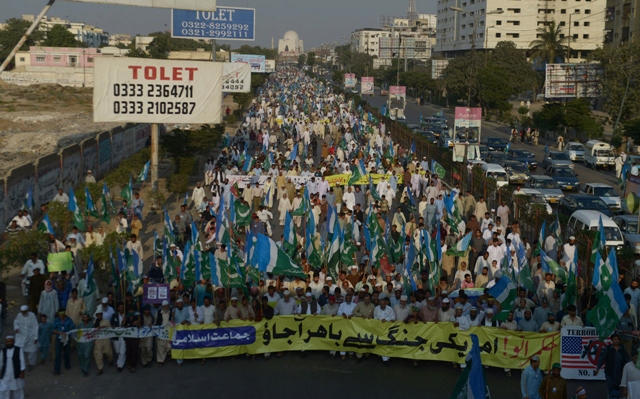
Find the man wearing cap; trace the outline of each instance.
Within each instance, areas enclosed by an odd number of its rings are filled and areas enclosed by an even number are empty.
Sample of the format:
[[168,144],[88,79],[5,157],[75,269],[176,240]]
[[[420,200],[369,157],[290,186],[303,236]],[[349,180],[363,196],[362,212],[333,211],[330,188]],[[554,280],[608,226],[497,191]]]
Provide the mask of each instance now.
[[94,317],[99,312],[103,313],[102,314],[103,319],[110,321],[114,314],[115,314],[115,310],[110,306],[109,305],[109,300],[107,297],[103,297],[101,301],[101,304],[94,313]]
[[524,317],[518,321],[518,331],[522,331],[537,332],[539,331],[539,327],[535,320],[533,319],[531,310],[527,307],[524,311]]
[[[392,321],[396,321],[396,316],[394,311],[388,306],[389,302],[388,299],[384,299],[380,301],[380,305],[374,308],[374,318],[382,322]],[[385,356],[381,356],[384,365],[388,366],[390,357]]]
[[[113,348],[114,351],[117,356],[117,360],[116,364],[117,366],[118,372],[122,372],[122,370],[125,364],[127,359],[126,352],[126,345],[123,337],[121,336],[116,338],[112,338]],[[124,304],[120,302],[116,306],[117,310],[111,318],[111,328],[120,328],[125,327],[126,317],[124,308]]]
[[405,295],[401,295],[399,303],[394,306],[393,310],[395,314],[395,319],[399,321],[406,321],[412,313],[411,308],[407,305],[408,297]]
[[283,292],[284,297],[278,301],[274,309],[274,315],[294,315],[298,307],[295,301],[291,297],[291,293],[288,289]]
[[471,327],[471,323],[469,317],[463,314],[463,306],[457,303],[454,308],[454,316],[450,317],[449,321],[453,323],[455,327],[457,327],[462,331],[466,331]]
[[495,319],[494,318],[494,310],[492,307],[488,307],[484,312],[484,316],[481,321],[479,325],[479,326],[484,327],[498,327],[499,325],[499,321]]
[[439,310],[437,306],[435,297],[429,297],[426,302],[426,305],[421,307],[418,316],[420,321],[425,322],[439,322],[438,316]]
[[10,399],[8,398],[24,399],[24,381],[26,365],[22,349],[15,345],[14,337],[10,335],[5,338],[6,347],[2,349],[0,357],[0,397]]
[[28,306],[22,305],[18,314],[15,319],[13,326],[14,326],[15,342],[16,346],[22,348],[28,369],[31,371],[36,363],[37,357],[38,328],[39,327],[36,315],[29,311]]
[[[184,300],[180,298],[176,300],[176,306],[173,310],[172,316],[172,320],[175,325],[186,325],[190,324],[190,307],[188,310],[184,305]],[[156,340],[157,346],[157,350],[156,357],[159,367],[163,367],[167,356],[171,350],[171,340]],[[161,317],[161,312],[158,312],[156,316],[156,325],[165,325],[170,324],[171,320],[170,318],[165,318],[163,314]],[[183,363],[183,359],[176,359],[179,366]],[[195,297],[193,304],[195,307]]]
[[[103,373],[104,359],[105,354],[109,363],[113,362],[113,354],[111,342],[110,338],[103,338],[94,340],[93,352],[94,359],[98,368],[97,374],[99,377]],[[103,312],[100,306],[95,313],[95,321],[93,327],[96,328],[107,328],[111,326],[110,321],[103,318]]]
[[241,316],[240,311],[238,307],[238,299],[237,297],[233,297],[230,299],[230,303],[225,312],[224,319],[227,322],[231,320],[241,319]]
[[562,255],[561,262],[565,263],[568,262],[573,261],[576,249],[575,242],[575,236],[570,236],[568,242],[563,245],[562,250]]
[[[151,366],[153,355],[153,347],[154,339],[153,335],[140,339],[140,350],[141,354],[140,359],[144,369]],[[151,309],[149,305],[144,305],[142,309],[143,310],[142,314],[140,318],[141,327],[145,327],[149,328],[153,327],[157,323],[154,317],[151,313]],[[164,311],[164,307],[157,313],[157,317],[160,318]],[[168,316],[170,317],[171,313],[167,310]]]
[[[318,314],[320,310],[317,300],[313,298],[312,294],[310,292],[306,292],[304,300],[300,301],[300,305],[297,308],[296,315],[312,315],[314,316]],[[335,296],[331,295],[329,298],[334,297],[334,305],[335,303]]]
[[551,372],[542,379],[538,392],[541,398],[548,399],[567,399],[568,395],[566,380],[560,376],[561,368],[560,363],[553,363]]
[[530,358],[530,365],[522,372],[521,381],[521,393],[523,399],[540,399],[539,390],[542,380],[542,374],[539,368],[540,364],[540,360],[539,356],[535,355]]
[[[336,304],[336,298],[335,296],[331,296],[329,297],[329,301],[322,309],[321,314],[324,316],[333,316],[331,317],[338,315],[338,309],[339,311],[341,305]],[[347,296],[348,296],[352,294],[347,294]],[[307,295],[309,294],[311,293],[307,293]]]
[[455,311],[450,307],[451,302],[449,298],[444,298],[441,302],[441,307],[439,311],[438,312],[438,321],[445,322],[450,322],[451,318],[455,316]]
[[635,351],[632,356],[631,361],[624,365],[623,370],[620,386],[622,393],[622,397],[633,398],[640,397],[640,369],[637,365],[638,357],[638,351]]
[[587,399],[587,393],[585,389],[581,386],[578,386],[575,391],[576,392],[575,396],[572,397],[572,399]]

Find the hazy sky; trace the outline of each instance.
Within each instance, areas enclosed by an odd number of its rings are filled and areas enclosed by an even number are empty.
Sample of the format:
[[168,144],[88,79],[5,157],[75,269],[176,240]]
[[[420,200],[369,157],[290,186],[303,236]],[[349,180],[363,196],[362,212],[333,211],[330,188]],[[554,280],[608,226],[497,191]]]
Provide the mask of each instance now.
[[[378,19],[380,15],[405,16],[410,0],[219,0],[218,5],[256,8],[256,40],[252,44],[270,47],[273,36],[276,46],[287,30],[295,30],[303,41],[306,50],[324,43],[345,42],[342,36],[348,37],[354,29],[366,27],[378,27]],[[111,34],[115,33],[144,34],[155,31],[166,30],[170,24],[170,10],[141,7],[86,4],[57,0],[47,15],[77,22],[84,22],[102,28]],[[5,19],[19,17],[23,14],[38,14],[47,2],[46,0],[0,0],[0,18]],[[436,0],[416,0],[418,13],[435,13],[437,8]],[[246,42],[219,41],[230,44],[235,47]]]

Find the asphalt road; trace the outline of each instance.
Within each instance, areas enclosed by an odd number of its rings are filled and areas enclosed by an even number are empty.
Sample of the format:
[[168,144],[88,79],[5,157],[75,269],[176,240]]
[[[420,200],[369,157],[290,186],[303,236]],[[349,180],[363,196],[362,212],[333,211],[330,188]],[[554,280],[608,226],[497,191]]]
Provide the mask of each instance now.
[[[621,196],[622,193],[618,185],[618,181],[615,175],[615,171],[594,171],[593,169],[585,167],[583,162],[576,162],[574,166],[574,170],[580,181],[581,185],[588,183],[601,183],[611,185]],[[447,109],[429,104],[418,106],[414,99],[409,99],[405,109],[405,114],[408,124],[419,124],[421,113],[424,117],[428,117],[444,109],[447,117],[449,126],[453,126],[454,122],[454,117],[453,113]],[[508,140],[510,135],[510,129],[508,126],[493,122],[488,122],[482,121],[481,138],[498,137]],[[535,154],[539,166],[532,174],[543,175],[545,170],[542,167],[542,162],[544,155],[544,147],[547,142],[541,137],[538,145],[534,146],[520,143],[511,143],[511,149],[525,149]],[[380,108],[386,103],[387,97],[381,97],[378,93],[375,96],[366,98],[372,106]],[[549,147],[555,147],[555,140],[548,140]]]
[[[105,367],[105,373],[99,377],[95,376],[96,368],[92,361],[90,377],[82,377],[77,365],[77,359],[75,351],[72,355],[72,369],[59,376],[52,375],[52,363],[48,363],[27,374],[26,383],[26,398],[84,398],[189,398],[210,397],[214,391],[216,396],[241,398],[250,397],[256,398],[279,397],[291,395],[309,398],[354,397],[378,397],[390,395],[396,398],[420,397],[433,398],[449,398],[460,374],[459,370],[444,362],[420,362],[419,367],[414,368],[410,360],[390,359],[391,367],[385,367],[378,356],[371,356],[359,365],[354,358],[341,361],[338,357],[331,359],[327,352],[310,352],[306,358],[301,358],[300,352],[288,352],[281,358],[273,358],[268,361],[258,355],[253,363],[244,357],[209,359],[203,367],[199,361],[188,361],[180,368],[172,361],[161,368],[154,364],[150,369],[138,368],[134,375],[126,370],[118,374],[115,368]],[[512,378],[507,378],[501,369],[491,367],[485,371],[492,399],[511,399],[520,397],[520,371],[512,371]],[[577,386],[581,385],[587,389],[589,398],[606,398],[605,381],[568,381],[569,397],[573,395]]]

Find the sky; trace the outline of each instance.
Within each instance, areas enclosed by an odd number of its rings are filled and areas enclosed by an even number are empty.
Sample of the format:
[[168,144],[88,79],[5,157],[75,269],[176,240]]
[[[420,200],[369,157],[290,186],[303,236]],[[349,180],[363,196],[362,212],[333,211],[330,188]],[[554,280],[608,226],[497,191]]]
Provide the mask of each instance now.
[[[258,45],[269,48],[273,36],[276,48],[279,40],[287,30],[295,30],[304,42],[305,50],[324,44],[344,43],[349,41],[351,32],[356,29],[368,27],[377,28],[379,15],[405,16],[410,0],[222,0],[217,4],[232,7],[256,8],[256,41],[248,42],[219,41],[229,44],[234,48],[243,44]],[[58,0],[49,11],[47,16],[65,19],[75,22],[83,22],[103,29],[111,34],[122,33],[146,35],[151,32],[170,29],[170,11],[166,9],[156,9],[144,7],[107,5],[73,2]],[[0,0],[1,19],[18,18],[23,14],[38,14],[47,2],[46,0]],[[435,14],[437,7],[436,0],[416,0],[418,12]]]

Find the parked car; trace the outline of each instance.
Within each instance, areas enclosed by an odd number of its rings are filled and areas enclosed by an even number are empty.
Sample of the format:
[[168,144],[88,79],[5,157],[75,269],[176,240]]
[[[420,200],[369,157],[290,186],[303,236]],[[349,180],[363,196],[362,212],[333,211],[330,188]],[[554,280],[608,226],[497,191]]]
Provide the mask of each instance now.
[[604,233],[607,247],[614,248],[619,251],[623,249],[624,245],[622,234],[618,226],[611,218],[600,212],[592,210],[578,210],[572,214],[566,226],[562,231],[566,238],[574,234],[578,231],[598,231],[600,224],[601,219],[604,230]]
[[566,144],[564,151],[568,155],[570,160],[575,162],[579,161],[584,162],[585,148],[583,144],[578,142],[570,142]]
[[419,134],[431,143],[436,144],[437,144],[438,140],[438,139],[433,132],[429,131],[418,131],[420,132],[416,132]]
[[523,184],[530,178],[529,172],[526,166],[522,162],[510,160],[501,162],[501,164],[507,173],[509,180],[509,184]]
[[485,145],[489,148],[490,151],[504,151],[504,150],[509,142],[503,138],[487,137],[489,138],[484,138],[481,143]]
[[549,166],[544,174],[552,178],[557,182],[559,187],[563,190],[574,191],[579,191],[580,186],[579,181],[576,175],[571,168],[564,166]]
[[558,212],[568,216],[572,215],[575,211],[582,210],[591,210],[600,212],[610,217],[614,215],[606,204],[598,197],[582,194],[573,194],[569,195],[566,195],[560,202],[558,206]]
[[556,204],[564,197],[564,193],[562,191],[559,187],[556,181],[550,177],[542,175],[532,175],[529,179],[525,185],[525,188],[533,188],[539,190],[544,196],[547,201],[551,204]]
[[486,161],[490,163],[501,164],[505,161],[508,160],[507,155],[506,153],[498,151],[490,151]]
[[508,159],[521,162],[525,164],[528,164],[529,170],[536,170],[538,165],[535,159],[535,155],[529,151],[525,150],[511,150],[507,153],[508,155]]
[[573,169],[573,164],[569,158],[569,157],[565,152],[557,151],[550,151],[545,154],[543,160],[542,166],[546,169],[550,166],[567,166]]
[[638,231],[638,217],[635,215],[621,215],[613,218],[613,220],[620,229],[622,233],[625,247],[633,250],[636,255],[640,254],[640,234]]
[[454,145],[454,140],[449,134],[447,131],[443,131],[440,135],[438,141],[438,146],[445,148],[452,148]]
[[480,158],[483,160],[485,160],[487,159],[489,154],[489,150],[487,146],[485,145],[479,145],[480,154]]
[[530,188],[524,188],[520,190],[523,194],[529,197],[530,204],[544,206],[550,216],[553,212],[553,211],[549,203],[543,194],[539,190]]
[[614,188],[612,186],[600,183],[587,183],[581,187],[581,193],[592,195],[594,195],[602,199],[609,207],[612,211],[616,212],[622,210],[622,203],[621,198]]
[[406,126],[411,129],[414,133],[420,131],[421,129],[420,125],[414,124],[407,124]]

